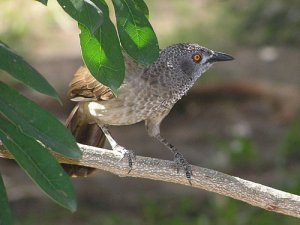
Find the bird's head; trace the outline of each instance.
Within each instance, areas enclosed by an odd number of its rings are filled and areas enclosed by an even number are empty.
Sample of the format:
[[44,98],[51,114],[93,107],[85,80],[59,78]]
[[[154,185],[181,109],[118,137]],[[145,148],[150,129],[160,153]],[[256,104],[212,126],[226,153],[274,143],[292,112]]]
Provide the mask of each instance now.
[[234,58],[227,54],[219,52],[214,51],[204,47],[200,46],[197,44],[190,44],[184,43],[182,44],[175,44],[165,48],[161,51],[160,58],[165,59],[168,67],[177,71],[191,80],[195,81],[200,75],[210,68],[212,64],[216,62],[233,60]]

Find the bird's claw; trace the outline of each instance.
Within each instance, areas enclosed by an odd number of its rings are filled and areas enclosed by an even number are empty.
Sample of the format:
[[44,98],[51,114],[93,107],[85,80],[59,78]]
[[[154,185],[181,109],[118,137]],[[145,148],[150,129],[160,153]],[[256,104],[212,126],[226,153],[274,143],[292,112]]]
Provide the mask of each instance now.
[[131,172],[133,164],[136,159],[136,157],[135,153],[131,150],[126,150],[128,151],[124,154],[123,158],[127,158],[128,160],[129,169],[128,174]]
[[193,175],[192,172],[191,166],[183,156],[181,153],[177,152],[176,152],[174,156],[174,160],[176,164],[177,173],[179,173],[179,171],[182,167],[185,172],[186,177],[188,180],[190,184],[191,185],[192,185],[191,180],[191,176]]
[[124,159],[125,157],[128,161],[129,170],[128,173],[130,173],[131,172],[133,164],[136,159],[136,155],[135,154],[132,150],[128,150],[121,146],[117,145],[113,150],[119,152],[121,154],[121,158],[120,161]]

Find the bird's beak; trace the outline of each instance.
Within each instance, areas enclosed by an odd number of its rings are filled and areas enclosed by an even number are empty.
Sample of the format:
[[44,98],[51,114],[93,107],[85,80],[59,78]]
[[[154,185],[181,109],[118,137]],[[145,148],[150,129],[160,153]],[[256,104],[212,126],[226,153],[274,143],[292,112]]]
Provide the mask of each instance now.
[[211,58],[208,59],[208,62],[213,63],[213,62],[226,61],[234,60],[235,59],[231,56],[227,54],[220,52],[213,52],[213,56],[212,54]]

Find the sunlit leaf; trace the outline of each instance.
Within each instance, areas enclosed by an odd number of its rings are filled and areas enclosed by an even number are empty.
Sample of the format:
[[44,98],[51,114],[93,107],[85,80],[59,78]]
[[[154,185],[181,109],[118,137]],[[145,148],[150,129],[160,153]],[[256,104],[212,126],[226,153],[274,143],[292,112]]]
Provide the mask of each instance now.
[[[4,119],[0,119],[0,138],[5,146],[14,157],[18,164],[22,167],[35,183],[39,185],[45,193],[55,201],[64,207],[72,211],[72,212],[76,210],[76,204],[74,190],[68,176],[59,164],[46,148],[45,149],[42,145],[32,138],[22,133],[15,125]],[[0,211],[3,209],[2,206]]]
[[80,23],[88,28],[92,35],[99,27],[100,27],[103,21],[103,15],[101,11],[92,1],[88,0],[57,0],[58,2],[65,11],[74,19]]
[[145,14],[133,1],[129,0],[112,0],[115,9],[117,22],[117,26],[120,39],[122,45],[125,50],[129,55],[140,63],[145,64],[150,64],[154,62],[157,58],[159,54],[159,48],[157,38],[154,31]]
[[94,35],[90,33],[88,29],[83,26],[79,24],[79,27],[81,31],[80,36],[80,42],[82,51],[82,55],[85,63],[88,68],[94,77],[99,81],[110,88],[116,94],[117,89],[122,83],[124,78],[125,70],[124,61],[116,31],[112,22],[110,21],[108,7],[104,1],[99,0],[94,2],[102,11],[104,13],[104,17],[102,26],[97,29],[94,33]]

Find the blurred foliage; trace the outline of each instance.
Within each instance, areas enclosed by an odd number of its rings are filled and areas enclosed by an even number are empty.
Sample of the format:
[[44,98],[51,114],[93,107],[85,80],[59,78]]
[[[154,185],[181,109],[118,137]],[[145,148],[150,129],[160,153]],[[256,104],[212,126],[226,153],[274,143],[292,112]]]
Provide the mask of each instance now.
[[57,26],[59,26],[58,21],[60,20],[62,24],[61,26],[65,26],[66,21],[61,19],[61,16],[55,11],[39,10],[39,7],[36,6],[41,4],[33,1],[13,0],[15,1],[0,1],[0,7],[1,11],[0,16],[0,39],[5,43],[14,47],[14,49],[22,55],[31,53],[32,49],[36,47],[39,43],[38,42],[44,35],[49,36],[49,33],[56,29]]
[[300,126],[298,121],[295,121],[294,123],[289,126],[286,132],[281,149],[281,158],[284,159],[285,159],[285,163],[295,161],[300,161]]
[[139,210],[134,212],[115,211],[104,211],[96,212],[91,209],[82,209],[72,217],[68,217],[64,211],[54,210],[48,210],[37,218],[35,214],[28,214],[22,219],[22,223],[18,222],[15,224],[37,224],[37,222],[42,220],[44,225],[49,225],[54,223],[58,225],[66,224],[70,224],[109,225],[133,225],[137,224],[142,225],[214,225],[255,225],[259,224],[290,225],[299,225],[299,219],[278,214],[254,207],[248,205],[244,203],[227,197],[216,195],[211,195],[202,202],[202,208],[194,198],[189,197],[173,199],[163,199],[157,200],[153,198],[146,197],[141,199],[141,206]]
[[228,167],[238,168],[241,169],[241,167],[247,167],[257,165],[259,161],[258,158],[259,158],[255,146],[250,138],[245,136],[237,136],[239,137],[234,137],[230,140],[226,140],[222,139],[217,141],[217,146],[218,144],[221,148],[221,149],[225,151],[227,156],[229,157],[229,163]]
[[[176,24],[176,30],[167,36],[167,40],[173,39],[177,42],[195,42],[202,43],[206,46],[214,46],[215,49],[222,46],[233,47],[247,47],[265,45],[277,45],[300,46],[300,2],[296,0],[273,0],[269,1],[265,0],[239,1],[235,0],[223,1],[214,1],[205,2],[204,10],[200,7],[196,13],[193,10],[193,4],[184,7],[179,1],[173,1],[169,4],[181,7],[177,13],[183,15],[188,18],[191,22],[190,26],[180,24]],[[197,20],[193,19],[197,14]]]
[[[18,49],[23,49],[27,47],[23,47],[24,43],[21,42],[21,39],[29,35],[30,31],[30,25],[24,18],[20,12],[16,10],[14,10],[15,4],[14,4],[7,2],[1,2],[0,5],[1,9],[0,20],[0,39],[5,42],[8,43],[12,43],[16,44]],[[12,21],[9,24],[8,21]],[[22,5],[19,6],[22,7]]]
[[262,1],[260,0],[244,1],[231,0],[226,2],[224,10],[226,10],[235,17],[240,19],[233,31],[235,39],[235,41],[242,45],[280,44],[281,45],[295,45],[300,46],[300,1],[296,0],[280,0]]
[[[159,35],[159,39],[162,44],[169,44],[173,42],[195,42],[200,43],[206,46],[221,47],[231,47],[267,45],[277,45],[300,46],[300,2],[297,0],[263,0],[241,1],[236,0],[222,1],[194,1],[188,4],[181,0],[171,0],[164,2],[155,0],[151,1],[146,1],[151,10],[150,20],[154,25],[154,29]],[[59,33],[64,33],[63,29],[70,29],[70,21],[57,6],[58,5],[50,1],[48,5],[52,10],[44,10],[37,12],[36,7],[29,8],[28,5],[33,3],[29,1],[16,0],[12,1],[4,1],[0,3],[1,10],[0,21],[0,39],[11,45],[20,52],[20,50],[30,53],[30,49],[34,46],[28,41],[33,39],[38,40],[43,35],[47,37],[49,33],[55,31]],[[161,15],[167,15],[171,17],[162,20]],[[165,8],[160,8],[162,4],[167,4],[167,13]],[[27,10],[16,10],[21,8]]]

